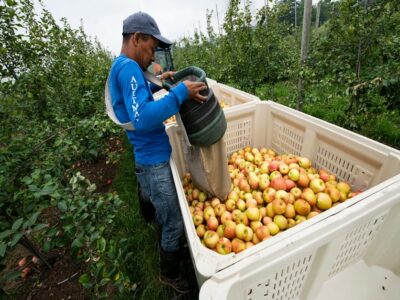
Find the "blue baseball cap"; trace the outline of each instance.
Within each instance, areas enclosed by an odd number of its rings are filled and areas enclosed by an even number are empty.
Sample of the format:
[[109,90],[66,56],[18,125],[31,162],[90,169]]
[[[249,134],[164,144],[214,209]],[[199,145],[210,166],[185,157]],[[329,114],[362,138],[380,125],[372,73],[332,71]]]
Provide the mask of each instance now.
[[126,18],[123,22],[123,34],[128,34],[136,32],[151,35],[159,41],[159,47],[163,48],[167,48],[172,45],[172,42],[167,39],[161,35],[160,31],[155,21],[151,16],[146,13],[142,12],[138,12],[133,14]]

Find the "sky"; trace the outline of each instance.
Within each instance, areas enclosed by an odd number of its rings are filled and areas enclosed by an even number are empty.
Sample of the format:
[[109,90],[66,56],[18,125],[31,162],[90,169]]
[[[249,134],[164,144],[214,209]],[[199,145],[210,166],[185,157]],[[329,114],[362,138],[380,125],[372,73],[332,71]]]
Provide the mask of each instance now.
[[[185,36],[193,36],[194,31],[200,29],[204,34],[206,31],[206,9],[214,11],[212,22],[215,31],[218,31],[218,25],[216,10],[218,9],[219,22],[221,26],[228,6],[229,0],[170,0],[168,1],[164,0],[42,0],[44,7],[52,14],[57,22],[63,17],[67,18],[68,22],[72,28],[78,28],[82,23],[85,33],[93,38],[96,37],[102,45],[114,55],[118,55],[120,51],[122,39],[122,21],[131,14],[138,11],[143,11],[151,15],[156,21],[159,27],[161,34],[172,41],[176,41]],[[251,0],[250,10],[254,12],[263,6],[266,0]]]

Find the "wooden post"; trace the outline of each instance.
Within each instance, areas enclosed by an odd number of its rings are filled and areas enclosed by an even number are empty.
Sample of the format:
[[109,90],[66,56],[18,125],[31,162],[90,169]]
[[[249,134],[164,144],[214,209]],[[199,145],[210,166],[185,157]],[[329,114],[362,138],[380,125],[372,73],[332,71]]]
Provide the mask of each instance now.
[[319,28],[320,22],[320,17],[321,5],[321,1],[319,1],[317,5],[316,21],[315,26],[316,24],[316,28]]
[[[312,0],[305,0],[304,12],[303,17],[303,29],[302,33],[301,52],[301,67],[304,67],[306,64],[309,40],[310,40],[311,19],[312,7]],[[300,74],[299,78],[298,89],[298,96],[297,100],[296,109],[301,111],[304,99],[304,76]]]

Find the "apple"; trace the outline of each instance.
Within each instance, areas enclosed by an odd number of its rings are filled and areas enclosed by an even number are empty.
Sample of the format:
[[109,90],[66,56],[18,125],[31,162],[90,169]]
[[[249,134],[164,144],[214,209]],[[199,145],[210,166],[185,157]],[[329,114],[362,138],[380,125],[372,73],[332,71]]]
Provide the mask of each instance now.
[[301,223],[307,220],[306,216],[300,215],[296,215],[295,220],[296,225]]
[[256,202],[258,201],[253,198],[248,198],[246,201],[246,205],[245,203],[246,208],[253,207],[257,207],[258,203]]
[[278,170],[279,166],[279,163],[276,161],[271,161],[268,165],[269,172],[271,173]]
[[288,203],[286,206],[286,210],[284,214],[285,217],[288,218],[294,218],[296,214],[296,212],[293,204]]
[[282,190],[278,190],[277,192],[276,190],[275,196],[275,200],[279,199],[280,200],[284,201],[285,203],[288,202],[289,198],[289,193],[285,192],[287,191]]
[[228,195],[228,199],[231,199],[235,201],[236,202],[239,198],[239,196],[237,192],[233,190],[234,191],[230,191]]
[[310,187],[314,192],[315,193],[320,193],[324,191],[326,187],[325,184],[325,182],[320,178],[313,178],[310,183]]
[[329,195],[326,193],[325,193],[322,192],[317,194],[317,207],[322,210],[326,210],[332,207],[332,201]]
[[297,181],[297,185],[304,188],[309,186],[310,180],[306,173],[300,173],[299,178]]
[[278,171],[274,171],[270,173],[269,177],[271,181],[276,178],[278,178],[283,177],[281,173]]
[[260,212],[258,208],[253,206],[247,208],[246,213],[247,216],[250,221],[259,221],[260,219]]
[[[279,199],[275,199],[271,204],[272,204],[272,207],[274,214],[284,214],[286,210],[286,204],[283,200]],[[268,206],[267,208],[267,215],[268,213]]]
[[329,181],[330,179],[330,175],[327,170],[321,169],[319,171],[319,175],[321,179],[325,182]]
[[224,232],[223,231],[223,236],[227,238],[232,240],[232,239],[236,237],[235,229],[236,227],[236,223],[232,221],[228,221],[225,225]]
[[270,186],[270,182],[269,177],[267,174],[263,174],[259,175],[259,186],[258,186],[261,191],[263,191]]
[[251,172],[249,173],[249,177],[248,181],[251,188],[251,189],[255,190],[258,189],[259,185],[259,180],[258,176],[253,172]]
[[226,224],[228,221],[232,221],[233,220],[232,213],[228,211],[224,211],[221,215],[220,217],[221,221],[222,224]]
[[211,249],[215,248],[216,245],[220,237],[219,236],[217,232],[211,230],[207,230],[204,234],[204,235],[203,239],[206,246]]
[[222,214],[225,210],[226,212],[226,205],[224,203],[220,203],[216,205],[214,209],[215,213],[216,216],[221,217]]
[[199,189],[195,188],[192,190],[192,199],[194,200],[198,200],[199,194],[200,193]]
[[302,199],[297,199],[294,203],[294,207],[297,214],[303,216],[304,216],[308,215],[311,210],[311,206],[310,205],[306,200]]
[[266,207],[267,216],[271,218],[273,218],[275,214],[274,210],[272,206],[272,203],[268,203]]
[[198,225],[196,229],[196,233],[199,238],[202,238],[204,235],[206,231],[206,228],[204,224],[199,224],[201,225]]
[[231,242],[228,238],[224,237],[221,237],[216,244],[216,251],[221,254],[225,255],[231,253],[232,251],[232,246]]
[[286,190],[286,183],[284,178],[282,177],[277,177],[273,179],[272,180],[270,184],[271,187],[276,190]]
[[314,192],[311,188],[305,188],[302,193],[301,196],[301,198],[307,201],[311,206],[316,205],[317,199],[316,201],[316,196]]
[[307,219],[312,219],[310,218],[314,217],[319,214],[319,212],[313,211],[312,211],[307,215]]
[[293,181],[298,181],[300,177],[300,173],[299,169],[295,168],[291,168],[288,173],[288,177]]
[[206,201],[207,197],[206,193],[201,191],[201,193],[200,191],[198,195],[198,199],[201,203],[202,202]]
[[218,220],[215,216],[211,216],[207,221],[207,227],[209,230],[216,231],[219,224]]
[[283,175],[288,174],[289,172],[289,166],[287,164],[283,163],[279,165],[279,172]]
[[288,218],[287,221],[288,219],[288,228],[287,226],[288,229],[291,228],[296,225],[296,221],[292,218]]
[[257,203],[257,205],[263,205],[264,202],[262,192],[260,191],[253,191],[252,193],[253,199],[255,199]]
[[220,199],[216,197],[213,197],[211,200],[211,206],[214,208],[219,204],[221,203]]
[[27,262],[27,261],[26,257],[24,257],[18,261],[18,266],[20,267],[24,266]]
[[306,169],[310,168],[312,164],[311,163],[310,159],[309,159],[305,157],[299,157],[298,162],[299,166],[305,169]]
[[271,235],[267,226],[265,225],[259,226],[261,227],[256,228],[255,232],[255,236],[261,241],[266,240],[264,239],[271,236],[269,235]]
[[219,224],[216,230],[216,231],[220,237],[222,237],[224,232],[225,226],[224,224]]
[[203,223],[203,215],[199,214],[195,214],[193,217],[193,222],[195,226],[198,226]]
[[342,192],[347,195],[351,190],[351,185],[350,187],[349,183],[342,181],[341,181],[337,183],[337,186],[336,186],[339,191]]
[[265,206],[261,206],[259,209],[261,217],[262,218],[263,218],[267,215],[267,211]]
[[253,231],[253,232],[259,227],[263,225],[261,221],[251,221],[250,223],[250,227]]
[[243,224],[247,226],[249,222],[248,218],[246,214],[247,213],[242,212],[241,211],[239,215],[238,213],[238,218],[236,219],[236,223],[241,224]]
[[263,200],[267,203],[271,203],[275,198],[275,196],[276,190],[270,187],[269,187],[263,191]]
[[209,219],[209,218],[217,216],[216,215],[213,207],[209,206],[208,206],[204,208],[204,212],[203,216],[205,221],[208,221]]
[[245,211],[246,207],[246,203],[243,199],[239,199],[236,203],[236,207],[241,211]]
[[327,187],[326,190],[327,193],[330,197],[332,201],[332,203],[334,203],[340,200],[340,191],[335,187]]
[[272,222],[268,224],[267,227],[269,231],[272,236],[276,235],[280,230],[278,225],[276,223]]
[[236,237],[242,240],[244,240],[247,235],[247,226],[244,224],[240,223],[236,225],[235,230]]
[[234,253],[239,253],[244,250],[246,249],[245,242],[243,240],[236,238],[234,238],[231,243],[232,243],[232,249]]
[[225,203],[225,204],[227,211],[233,211],[236,207],[236,202],[232,199],[228,199]]
[[296,187],[296,183],[293,180],[289,179],[285,179],[286,189],[286,191],[290,191],[292,188]]
[[290,191],[290,192],[295,198],[296,199],[300,198],[301,194],[302,194],[302,190],[301,189],[297,187],[293,187]]
[[288,222],[286,218],[282,215],[277,215],[273,217],[275,218],[274,219],[273,222],[278,225],[279,229],[282,230],[286,229],[288,225]]
[[269,174],[269,172],[268,163],[266,162],[262,162],[259,168],[260,169],[260,173],[263,174]]
[[240,190],[241,190],[247,193],[248,192],[250,192],[251,188],[248,182],[245,178],[244,178],[240,180],[239,185]]

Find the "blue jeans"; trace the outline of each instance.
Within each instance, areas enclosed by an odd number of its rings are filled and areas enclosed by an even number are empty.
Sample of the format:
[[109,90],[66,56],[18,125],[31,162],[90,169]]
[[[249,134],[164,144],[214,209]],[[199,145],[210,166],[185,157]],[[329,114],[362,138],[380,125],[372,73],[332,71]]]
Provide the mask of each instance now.
[[156,221],[162,226],[161,241],[161,246],[164,251],[172,252],[177,251],[180,247],[180,239],[183,234],[184,228],[179,206],[178,199],[169,162],[152,165],[144,165],[136,164],[135,172],[142,189],[142,195],[145,200],[151,201],[156,211]]

